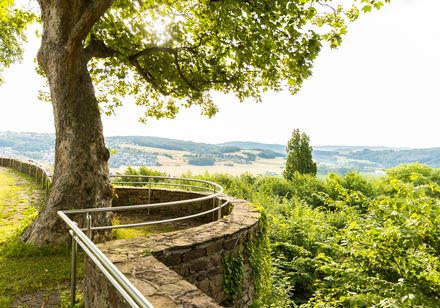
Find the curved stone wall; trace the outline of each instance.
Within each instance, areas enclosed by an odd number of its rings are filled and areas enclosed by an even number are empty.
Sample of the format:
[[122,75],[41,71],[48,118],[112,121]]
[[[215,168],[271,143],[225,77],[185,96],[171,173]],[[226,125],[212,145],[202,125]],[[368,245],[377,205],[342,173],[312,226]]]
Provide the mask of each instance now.
[[[150,236],[111,241],[98,246],[104,253],[151,302],[157,307],[218,307],[219,305],[231,307],[247,307],[252,301],[255,291],[252,279],[252,272],[247,255],[249,242],[256,236],[260,215],[252,205],[242,200],[232,200],[232,204],[221,219],[209,222],[194,228]],[[87,259],[85,267],[84,293],[86,307],[123,307],[127,306],[124,301],[94,265]],[[228,258],[242,256],[242,275],[239,289],[233,297],[225,288],[225,278],[228,278],[225,269]],[[115,199],[114,204],[122,205],[124,198],[139,198],[142,193],[147,194],[148,190],[136,189],[131,191],[136,193],[130,197],[130,191],[124,189],[120,190],[116,189],[116,194],[120,199]],[[173,199],[184,197],[188,192],[176,191],[156,190],[156,196],[167,196]],[[168,209],[167,216],[173,208],[179,213],[173,213],[180,217],[183,210],[174,207]],[[150,201],[153,194],[151,190]],[[212,203],[205,206],[212,206]]]
[[41,185],[43,189],[45,189],[47,193],[50,188],[51,183],[51,179],[49,175],[45,169],[37,163],[33,161],[27,160],[21,160],[12,158],[0,157],[0,166],[11,168],[28,175],[36,180]]
[[[107,242],[98,246],[155,307],[217,307],[221,305],[231,307],[245,307],[251,304],[255,291],[252,279],[252,271],[248,257],[249,242],[257,235],[260,214],[246,201],[234,199],[229,205],[222,209],[221,218],[216,211],[200,218],[205,224],[190,229],[153,235],[147,238],[141,237]],[[124,307],[128,306],[109,282],[90,260],[86,258],[85,266],[84,293],[86,307]],[[204,194],[177,190],[115,187],[113,206],[164,202],[193,199]],[[193,202],[188,204],[163,208],[153,208],[148,211],[143,211],[139,215],[158,215],[164,217],[178,217],[202,212],[211,209],[224,199],[199,202]],[[33,161],[23,161],[11,158],[0,157],[0,166],[13,168],[34,178],[48,191],[52,180],[46,170]],[[243,259],[240,286],[233,296],[225,287],[227,260],[239,256]]]

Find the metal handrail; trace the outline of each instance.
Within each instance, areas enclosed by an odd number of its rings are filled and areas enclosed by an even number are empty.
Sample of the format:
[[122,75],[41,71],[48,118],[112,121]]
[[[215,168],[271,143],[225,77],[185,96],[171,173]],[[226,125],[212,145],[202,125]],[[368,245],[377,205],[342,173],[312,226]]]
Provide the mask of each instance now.
[[[154,307],[132,284],[117,268],[99,249],[78,227],[68,216],[61,211],[56,212],[70,228],[73,240],[81,246],[81,247],[109,280],[112,284],[130,305],[132,307]],[[76,251],[73,250],[71,259],[76,261]],[[75,298],[73,297],[72,307],[75,302]],[[76,283],[76,278],[72,280]]]
[[[201,197],[184,200],[151,204],[146,204],[126,206],[58,211],[57,213],[64,222],[68,225],[70,234],[72,238],[71,289],[71,307],[75,305],[76,299],[77,249],[78,245],[83,249],[90,259],[99,269],[131,307],[149,308],[154,307],[102,252],[91,240],[92,231],[96,231],[123,228],[135,227],[179,221],[198,217],[206,215],[210,213],[218,212],[218,220],[222,216],[221,209],[230,203],[229,197],[225,195],[223,187],[213,182],[203,180],[174,177],[160,176],[130,175],[118,175],[110,175],[111,178],[130,178],[145,179],[148,181],[142,182],[138,181],[132,182],[128,181],[115,182],[112,184],[136,184],[147,185],[151,193],[151,186],[170,186],[202,190],[211,194]],[[213,199],[213,208],[203,212],[175,218],[111,226],[101,226],[93,227],[90,214],[93,213],[114,212],[138,210],[160,207],[176,206],[185,204],[205,201]],[[38,182],[38,175],[37,170],[40,169],[42,184],[46,185],[46,193],[48,193],[49,185],[52,181],[52,175],[39,163],[33,160],[27,159],[18,159],[10,157],[0,157],[2,164],[4,159],[10,160],[11,166],[16,169],[16,162],[20,163],[20,171],[22,171],[22,164],[27,164],[35,167],[35,176]],[[70,214],[86,214],[87,228],[79,228],[76,223],[66,216]],[[176,183],[171,183],[168,181],[177,181],[191,183],[199,183],[205,186]],[[29,166],[29,176],[32,170]],[[217,197],[218,204],[214,203]],[[86,231],[87,235],[83,232]]]
[[[159,176],[137,175],[133,175],[113,174],[109,176],[111,177],[109,178],[134,178],[149,179],[170,180],[180,181],[191,182],[196,182],[209,185],[217,188],[221,190],[223,190],[222,186],[214,182],[199,179],[187,178],[175,177],[163,176]],[[146,182],[142,182],[138,184],[141,184],[158,183],[160,182],[154,182],[148,181]]]
[[212,199],[221,195],[225,195],[223,193],[215,193],[215,194],[197,198],[184,200],[165,202],[161,203],[147,204],[134,205],[126,206],[106,207],[98,208],[92,208],[73,210],[68,210],[62,211],[67,214],[95,213],[110,212],[114,212],[132,210],[140,210],[144,209],[160,207],[164,207],[176,205],[181,205],[193,202],[200,202]]
[[[179,187],[188,188],[201,189],[207,191],[211,191],[213,190],[207,187],[194,185],[181,184],[177,184],[165,182],[147,182],[148,185],[155,186],[153,185],[162,186],[168,186]],[[127,181],[129,182],[110,182],[114,185],[121,185],[123,186],[128,184],[137,185],[142,185],[146,183],[144,182],[133,182]]]
[[166,223],[179,221],[189,219],[195,218],[209,214],[219,210],[226,206],[230,201],[228,200],[223,203],[217,207],[200,213],[174,218],[166,219],[155,221],[148,221],[140,223],[136,223],[120,225],[110,226],[102,226],[80,229],[84,231],[87,230],[105,230],[123,228],[135,227],[139,227],[149,225]]
[[[230,203],[229,197],[224,194],[224,190],[222,186],[216,183],[204,180],[161,176],[123,175],[111,175],[112,178],[123,178],[123,177],[148,179],[148,182],[127,182],[127,184],[140,184],[149,185],[150,191],[152,185],[174,184],[164,181],[173,181],[196,182],[206,185],[209,187],[181,184],[175,184],[174,185],[187,188],[205,189],[212,193],[206,196],[183,200],[150,204],[133,205],[113,207],[95,208],[59,211],[58,214],[66,223],[69,226],[72,237],[72,255],[71,300],[72,308],[76,300],[75,298],[76,288],[76,262],[77,246],[77,242],[81,247],[107,278],[128,303],[132,307],[153,307],[148,301],[111,262],[99,249],[91,240],[93,231],[135,227],[179,221],[198,217],[206,215],[210,213],[218,212],[218,219],[220,219],[222,214],[222,208]],[[213,199],[213,208],[200,213],[174,218],[111,226],[99,226],[93,227],[90,214],[94,213],[115,212],[138,210],[161,207],[175,206],[204,201]],[[71,214],[86,214],[87,228],[80,228],[66,215]],[[162,180],[162,182],[156,182],[158,180]],[[154,182],[149,180],[157,180]],[[83,231],[87,231],[85,235]]]

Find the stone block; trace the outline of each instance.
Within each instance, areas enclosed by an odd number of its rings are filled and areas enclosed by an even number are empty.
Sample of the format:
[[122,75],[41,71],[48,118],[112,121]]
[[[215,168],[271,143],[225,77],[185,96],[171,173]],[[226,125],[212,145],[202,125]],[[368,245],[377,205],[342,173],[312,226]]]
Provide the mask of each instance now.
[[154,295],[149,297],[149,300],[154,307],[161,308],[169,308],[180,307],[176,304],[177,303],[170,298],[170,297],[162,295]]
[[206,251],[208,256],[219,253],[223,248],[223,242],[219,240],[214,242],[209,243],[206,247]]
[[218,254],[212,255],[210,257],[210,262],[213,268],[218,268],[216,267],[222,266],[222,254],[220,251]]
[[208,279],[204,279],[206,280],[200,281],[197,285],[197,287],[203,292],[207,294],[209,293],[210,287],[210,283]]
[[209,259],[207,258],[200,258],[193,261],[189,264],[190,273],[197,273],[203,271],[205,271],[210,266]]
[[194,275],[196,279],[197,283],[199,283],[204,280],[208,279],[209,275],[208,277],[208,272],[206,271],[202,271],[198,272]]
[[171,254],[167,256],[165,256],[165,262],[164,262],[167,266],[171,266],[180,264],[182,261],[182,255],[178,253],[176,254]]
[[181,265],[171,266],[169,268],[174,271],[181,276],[185,278],[185,277],[189,276],[189,266],[185,264],[179,264]]
[[184,263],[185,262],[190,261],[198,258],[206,256],[206,249],[203,247],[197,247],[190,250],[184,254],[182,259]]
[[239,245],[239,238],[237,237],[232,237],[234,238],[225,239],[223,242],[223,249],[226,250],[232,250],[238,247]]
[[224,270],[223,266],[217,265],[219,266],[212,266],[212,267],[208,269],[207,275],[208,277],[212,277],[219,274],[223,275],[224,271]]

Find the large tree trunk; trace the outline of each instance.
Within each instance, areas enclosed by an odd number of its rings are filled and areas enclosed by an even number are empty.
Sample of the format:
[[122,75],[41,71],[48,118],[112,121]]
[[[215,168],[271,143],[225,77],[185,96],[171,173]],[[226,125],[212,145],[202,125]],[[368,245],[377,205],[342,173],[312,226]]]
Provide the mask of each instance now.
[[[105,146],[99,108],[87,66],[88,59],[85,54],[82,41],[73,45],[70,40],[75,27],[90,2],[77,0],[61,1],[48,1],[40,0],[43,20],[43,32],[42,44],[38,54],[38,60],[48,79],[53,107],[56,134],[55,165],[52,188],[47,203],[25,235],[28,241],[38,246],[50,244],[55,245],[66,243],[69,235],[65,224],[57,215],[57,210],[97,207],[104,207],[111,206],[112,192],[109,176],[108,167],[109,152]],[[93,215],[93,225],[111,224],[110,215]],[[84,215],[75,219],[82,226]]]

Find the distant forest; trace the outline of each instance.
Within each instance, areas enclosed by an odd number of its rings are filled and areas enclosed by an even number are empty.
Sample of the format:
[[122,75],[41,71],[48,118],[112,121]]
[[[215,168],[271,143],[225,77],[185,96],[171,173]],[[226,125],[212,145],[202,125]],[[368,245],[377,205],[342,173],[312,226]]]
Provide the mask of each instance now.
[[[107,147],[113,152],[110,161],[110,167],[115,168],[123,166],[158,166],[157,155],[163,150],[185,151],[191,153],[186,156],[188,165],[205,166],[213,165],[217,161],[228,159],[241,164],[251,164],[258,159],[285,158],[285,145],[237,141],[218,144],[199,143],[195,142],[147,136],[114,136],[106,138]],[[420,149],[350,146],[315,146],[313,152],[313,157],[318,165],[318,174],[334,173],[345,174],[353,171],[363,173],[380,173],[385,169],[408,163],[417,162],[436,168],[440,167],[440,148],[430,148]],[[54,158],[54,148],[55,138],[53,134],[0,132],[0,155],[21,156],[49,164],[53,164]],[[154,148],[146,152],[142,147]],[[121,145],[132,145],[136,147],[127,147]]]

